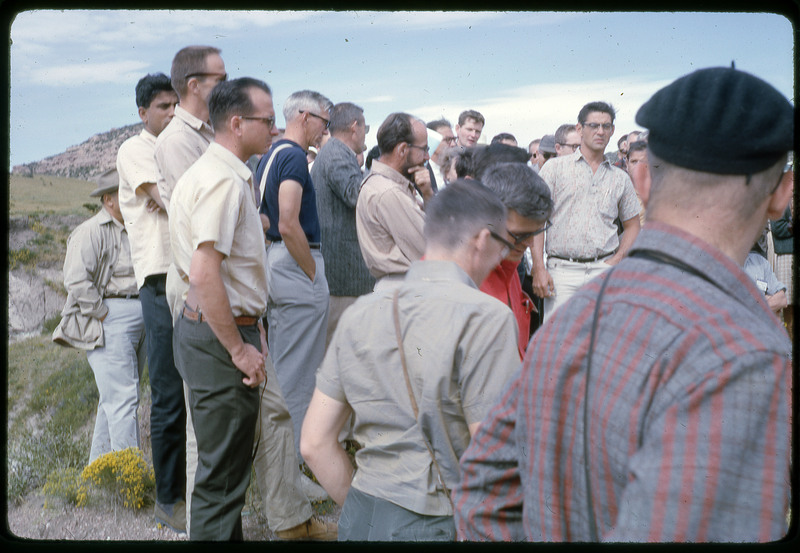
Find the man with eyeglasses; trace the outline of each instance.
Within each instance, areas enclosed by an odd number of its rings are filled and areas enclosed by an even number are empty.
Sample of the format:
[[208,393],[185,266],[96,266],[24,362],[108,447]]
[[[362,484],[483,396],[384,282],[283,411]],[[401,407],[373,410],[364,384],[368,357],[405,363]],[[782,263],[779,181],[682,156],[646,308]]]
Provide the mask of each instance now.
[[[312,471],[342,509],[339,519],[339,540],[416,541],[452,541],[455,536],[449,490],[459,482],[458,461],[490,404],[494,401],[519,364],[514,317],[506,306],[478,290],[478,285],[513,247],[505,235],[506,209],[494,193],[474,180],[458,179],[431,199],[425,224],[425,259],[413,263],[398,287],[362,296],[343,314],[332,343],[317,374],[316,387],[303,427],[301,449]],[[356,454],[356,472],[337,438],[350,413],[355,413],[354,438],[363,446]]]
[[335,104],[331,111],[330,138],[320,151],[311,170],[311,176],[315,186],[317,207],[321,229],[321,248],[330,294],[326,347],[329,343],[342,312],[360,296],[372,291],[375,281],[367,268],[360,251],[356,229],[356,206],[363,175],[356,155],[366,150],[365,138],[369,130],[362,108],[349,102]]
[[[397,112],[388,115],[377,131],[377,141],[381,154],[379,158],[373,161],[371,169],[362,184],[356,207],[356,225],[359,244],[364,260],[370,272],[376,279],[375,290],[398,284],[413,261],[420,259],[424,250],[424,205],[417,200],[417,193],[413,180],[414,173],[425,169],[424,164],[429,158],[428,136],[424,122],[406,113]],[[425,201],[434,196],[429,187],[429,196]]]
[[[545,235],[536,236],[532,250],[532,272],[534,293],[544,299],[544,322],[584,284],[620,261],[628,251],[640,229],[639,215],[640,205],[628,174],[613,165],[603,155],[614,130],[615,110],[605,102],[592,102],[585,105],[579,112],[576,128],[581,138],[579,147],[575,152],[549,160],[539,173],[550,188],[554,204],[551,227]],[[622,222],[623,234],[618,234],[617,219]],[[545,250],[547,255],[546,265],[544,258]]]
[[283,138],[275,143],[259,162],[255,177],[264,193],[259,209],[269,218],[269,227],[266,231],[269,299],[267,314],[269,345],[279,382],[292,419],[297,457],[301,461],[299,451],[300,427],[314,387],[314,374],[324,355],[328,320],[329,290],[321,248],[322,237],[314,184],[308,169],[307,150],[328,132],[333,103],[319,92],[302,90],[289,95],[282,109],[287,124]]
[[496,193],[507,209],[505,230],[513,246],[503,260],[487,277],[480,286],[481,290],[509,306],[516,318],[518,330],[518,346],[521,359],[524,355],[530,338],[531,312],[536,309],[531,299],[522,289],[518,269],[526,250],[532,245],[534,237],[546,231],[549,225],[548,220],[553,206],[549,190],[545,182],[524,163],[498,163],[491,166],[483,172],[480,180],[483,184]]
[[580,135],[575,124],[568,123],[560,126],[555,133],[555,147],[556,157],[559,157],[572,154],[580,147]]
[[446,151],[455,146],[457,139],[452,129],[450,122],[443,118],[441,119],[428,122],[426,126],[429,130],[429,142],[434,144],[430,153],[430,158],[428,162],[432,177],[431,182],[436,185],[436,190],[443,189],[446,184],[442,175],[442,167]]

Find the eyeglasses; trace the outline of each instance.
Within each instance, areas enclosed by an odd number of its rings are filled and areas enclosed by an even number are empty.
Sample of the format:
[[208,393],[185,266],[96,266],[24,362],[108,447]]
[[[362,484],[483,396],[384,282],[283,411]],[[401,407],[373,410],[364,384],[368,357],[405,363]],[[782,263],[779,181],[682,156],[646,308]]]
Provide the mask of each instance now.
[[308,114],[321,120],[325,123],[325,128],[328,129],[330,125],[330,121],[327,119],[310,111],[300,110],[299,109],[299,113],[303,114],[304,113],[308,113]]
[[260,121],[267,125],[268,129],[272,129],[275,124],[275,117],[268,117],[246,116],[241,116],[240,115],[241,119],[250,120]]
[[502,254],[501,257],[505,258],[512,249],[516,246],[510,242],[491,229],[488,229],[492,238],[503,244]]
[[447,143],[452,145],[456,143],[457,141],[457,137],[453,136],[451,137],[443,137],[443,141],[444,141]]
[[367,132],[368,134],[370,130],[370,126],[369,124],[365,124],[365,135]]
[[557,143],[561,146],[571,148],[574,153],[578,148],[579,148],[580,144],[573,144],[561,143]]
[[514,240],[514,246],[522,244],[527,241],[531,238],[544,232],[552,226],[552,224],[548,219],[543,226],[539,229],[535,231],[519,235],[515,234],[510,231],[506,230],[506,231]]
[[427,153],[429,152],[429,146],[427,145],[423,147],[424,146],[419,146],[409,143],[407,143],[409,146],[410,147],[419,149]]
[[186,80],[190,79],[194,77],[217,77],[220,83],[221,82],[227,81],[228,76],[227,73],[217,73],[200,72],[194,73],[189,74],[184,77]]
[[595,132],[601,127],[606,131],[610,131],[614,125],[611,123],[606,123],[602,124],[598,123],[584,123],[583,126],[587,127]]

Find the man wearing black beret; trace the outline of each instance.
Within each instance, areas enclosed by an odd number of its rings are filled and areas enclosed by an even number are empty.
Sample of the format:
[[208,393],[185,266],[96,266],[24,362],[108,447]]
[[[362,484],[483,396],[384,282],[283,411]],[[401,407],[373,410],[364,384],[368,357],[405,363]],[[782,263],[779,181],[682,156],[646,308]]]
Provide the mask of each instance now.
[[785,331],[741,265],[768,219],[779,218],[791,197],[791,182],[781,176],[794,139],[794,108],[783,95],[762,80],[732,68],[710,68],[686,75],[656,93],[637,113],[636,122],[649,130],[650,191],[646,224],[626,258],[577,292],[534,336],[520,371],[481,425],[461,459],[462,481],[453,491],[457,527],[460,539],[640,542],[761,542],[778,540],[786,536],[790,486],[791,344]]

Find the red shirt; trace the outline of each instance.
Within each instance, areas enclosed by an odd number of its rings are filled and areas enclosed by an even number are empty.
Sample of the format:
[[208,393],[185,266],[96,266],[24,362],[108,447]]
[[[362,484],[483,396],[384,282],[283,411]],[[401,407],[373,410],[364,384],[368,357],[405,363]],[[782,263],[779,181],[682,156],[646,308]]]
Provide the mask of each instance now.
[[529,296],[522,290],[517,267],[519,263],[507,260],[503,260],[489,275],[480,286],[480,290],[500,300],[510,307],[516,319],[519,331],[518,342],[520,357],[524,357],[524,353],[530,337],[530,314],[535,308]]

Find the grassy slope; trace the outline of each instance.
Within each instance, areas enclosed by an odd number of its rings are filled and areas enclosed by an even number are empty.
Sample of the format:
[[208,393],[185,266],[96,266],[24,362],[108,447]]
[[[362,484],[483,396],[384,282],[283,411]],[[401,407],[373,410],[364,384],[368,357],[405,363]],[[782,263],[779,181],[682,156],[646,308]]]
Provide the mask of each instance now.
[[10,203],[9,216],[27,216],[37,214],[52,214],[56,215],[77,214],[87,214],[84,204],[99,204],[99,200],[88,196],[97,186],[84,180],[44,175],[37,175],[33,177],[27,177],[16,175],[10,175]]

